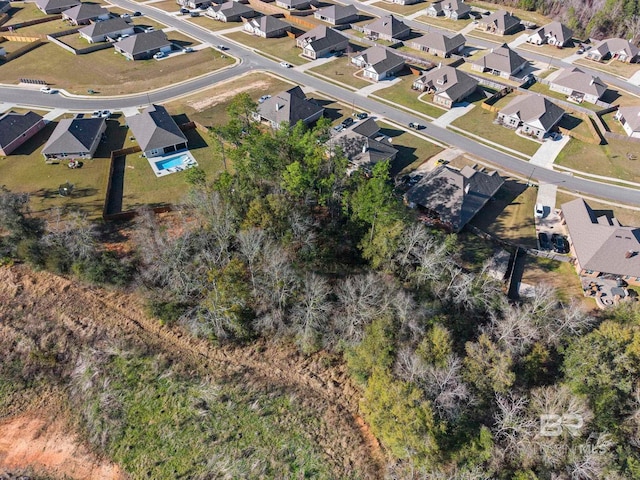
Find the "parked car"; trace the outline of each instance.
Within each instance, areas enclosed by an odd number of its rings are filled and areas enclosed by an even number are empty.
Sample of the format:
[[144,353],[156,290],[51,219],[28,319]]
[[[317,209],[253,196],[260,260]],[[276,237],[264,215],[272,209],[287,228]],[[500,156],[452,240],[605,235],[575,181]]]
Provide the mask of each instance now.
[[357,113],[356,116],[357,119],[362,120],[368,118],[368,114],[364,112],[359,112],[361,113]]
[[190,53],[194,51],[195,50],[191,47],[186,47],[182,50],[186,53]]
[[131,14],[127,13],[124,13],[120,15],[121,18],[126,19],[131,17]]
[[545,210],[544,206],[540,203],[538,203],[535,205],[534,212],[534,216],[537,218],[542,218],[544,215]]
[[112,114],[113,113],[109,110],[103,110],[100,112],[100,116],[104,118],[110,118]]
[[142,13],[139,11],[134,11],[133,14],[134,17],[137,17],[142,16]]
[[229,48],[223,45],[217,45],[216,48],[222,51],[227,51]]
[[153,56],[154,59],[160,59],[165,57],[166,55],[165,53],[160,51],[160,52],[155,53]]
[[352,125],[354,122],[353,118],[349,117],[347,117],[342,123],[343,127],[346,128]]
[[199,17],[200,15],[201,14],[197,11],[190,11],[189,15],[192,17]]
[[580,55],[584,53],[585,50],[583,48],[579,48],[576,52],[576,54]]
[[291,68],[291,64],[287,63],[289,62],[282,61],[279,65],[284,68]]
[[56,90],[52,89],[48,86],[44,86],[40,88],[40,92],[43,93],[48,94],[52,94],[56,92]]
[[149,26],[145,27],[144,31],[146,32],[150,32],[154,31],[154,27],[152,26]]
[[264,95],[259,98],[258,103],[262,103],[268,99],[271,98],[271,95]]
[[332,128],[336,132],[340,132],[345,128],[344,125],[340,124],[339,124]]
[[91,114],[91,118],[100,118],[101,116],[101,111],[95,111]]
[[187,14],[191,12],[188,9],[184,8],[180,8],[179,12],[182,14]]
[[568,253],[569,249],[568,246],[568,242],[566,238],[562,235],[557,233],[552,235],[551,239],[553,246],[555,252],[563,254]]
[[552,245],[549,238],[548,234],[544,232],[540,232],[538,235],[538,239],[539,245],[541,250],[550,250],[552,249]]
[[409,127],[416,130],[421,130],[422,128],[426,128],[424,126],[418,123],[412,122],[410,122],[409,125]]

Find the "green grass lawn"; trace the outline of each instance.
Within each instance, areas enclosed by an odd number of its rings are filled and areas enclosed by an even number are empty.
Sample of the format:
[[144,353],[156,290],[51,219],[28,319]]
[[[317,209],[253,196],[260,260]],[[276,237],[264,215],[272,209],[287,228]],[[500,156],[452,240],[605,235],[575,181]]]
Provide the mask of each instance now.
[[[8,12],[11,18],[4,26],[14,26],[27,21],[31,20],[44,18],[49,16],[38,9],[34,3],[15,2],[11,4],[11,8]],[[17,29],[14,33],[18,33],[21,29]]]
[[461,30],[473,21],[470,19],[453,20],[442,17],[432,17],[427,15],[423,15],[416,18],[417,21],[440,28],[442,28],[457,32]]
[[87,55],[77,56],[53,44],[46,44],[6,64],[0,66],[0,83],[18,83],[20,78],[34,78],[34,72],[38,72],[37,77],[58,88],[62,88],[74,93],[84,94],[90,88],[106,95],[126,94],[159,88],[169,83],[175,83],[231,65],[234,60],[228,57],[223,59],[220,54],[209,49],[194,52],[187,55],[179,55],[160,62],[153,60],[127,61],[125,57],[110,49],[94,52]]
[[[567,101],[567,95],[559,92],[553,91],[547,86],[537,82],[529,86],[528,90],[532,92],[539,93],[543,95],[565,101]],[[587,102],[581,102],[580,106],[595,111],[603,110],[601,109],[603,108]]]
[[166,105],[169,111],[185,113],[188,118],[205,126],[217,126],[226,124],[229,118],[226,112],[227,107],[235,95],[242,93],[248,93],[255,102],[263,95],[273,95],[281,91],[291,88],[293,84],[272,75],[254,73],[235,78],[227,82],[219,84],[209,89],[172,101]]
[[[14,34],[27,36],[32,35],[45,35],[60,32],[74,28],[74,27],[59,19],[28,26],[16,28],[14,25]],[[12,21],[8,23],[10,26]]]
[[578,115],[574,115],[570,113],[566,113],[558,125],[569,130],[578,135],[590,138],[593,136],[590,129],[586,124],[587,120]]
[[527,33],[523,30],[516,33],[508,35],[498,35],[486,32],[476,28],[467,34],[467,36],[480,38],[501,44],[505,43],[509,43],[517,39],[521,35]]
[[385,1],[379,1],[372,4],[372,6],[378,7],[393,13],[403,15],[410,15],[415,13],[421,10],[428,8],[429,4],[423,1],[412,5],[402,5],[389,2]]
[[225,35],[225,36],[246,46],[260,51],[280,60],[284,60],[293,65],[301,65],[307,63],[309,60],[300,56],[302,50],[296,47],[295,40],[287,36],[279,38],[270,38],[266,39],[243,32],[233,32]]
[[354,89],[359,89],[372,84],[372,83],[354,75],[362,69],[360,69],[351,64],[348,56],[344,56],[335,59],[322,65],[313,68],[307,71],[314,73],[317,73],[326,77],[333,82],[338,84],[352,87]]
[[441,152],[443,149],[420,137],[410,132],[405,131],[384,122],[377,122],[381,128],[381,133],[391,138],[393,146],[400,151],[391,167],[391,174],[395,175],[403,170],[408,171],[416,168],[426,160]]
[[540,54],[555,58],[565,58],[574,54],[578,49],[578,47],[566,48],[560,49],[550,45],[546,44],[540,46],[531,44],[525,42],[517,47],[519,48]]
[[554,287],[559,300],[565,302],[575,299],[587,310],[591,310],[595,308],[595,302],[591,299],[584,297],[581,284],[575,269],[569,262],[563,262],[557,261],[547,258],[535,257],[527,254],[522,278],[522,282],[531,285],[537,285],[546,284]]
[[[511,81],[510,79],[504,78],[491,74],[487,72],[482,72],[472,69],[472,66],[470,62],[466,62],[461,65],[462,66],[456,67],[460,70],[473,75],[485,78],[489,80],[503,84],[508,85],[515,87],[519,86],[519,82]],[[479,55],[475,58],[480,58],[485,55]]]
[[390,87],[377,91],[374,95],[384,99],[391,103],[406,107],[419,112],[432,118],[437,118],[446,113],[446,110],[436,106],[430,102],[431,95],[424,95],[421,100],[417,100],[420,92],[411,89],[411,86],[416,77],[412,75],[408,75],[404,77],[401,77],[401,81]]
[[601,120],[610,131],[614,133],[627,136],[627,134],[619,121],[614,118],[617,112],[615,111],[600,116]]
[[158,2],[154,2],[153,5],[154,7],[167,12],[174,12],[179,11],[181,7],[177,4],[175,0],[165,0]]
[[[530,156],[534,154],[541,145],[536,142],[519,136],[512,130],[493,123],[497,115],[478,106],[468,113],[453,122],[452,125],[480,137]],[[502,102],[508,102],[514,98],[508,95],[499,101]],[[495,104],[500,108],[501,103]]]
[[222,22],[203,15],[197,17],[188,17],[187,21],[188,21],[201,26],[211,31],[218,31],[225,30],[240,26],[242,23],[230,22]]
[[[581,142],[572,138],[567,145],[558,156],[555,163],[578,171],[636,182],[640,182],[640,144],[619,140],[607,139],[608,145],[594,145]],[[635,155],[638,160],[629,160],[627,154]]]
[[519,181],[511,179],[506,179],[505,183],[495,196],[493,200],[487,203],[471,222],[471,224],[500,238],[525,247],[536,247],[536,234],[533,213],[537,195],[537,190]]
[[624,78],[629,78],[638,71],[638,63],[633,64],[612,60],[602,63],[584,59],[579,59],[573,63],[595,69],[599,69],[605,72],[623,77]]

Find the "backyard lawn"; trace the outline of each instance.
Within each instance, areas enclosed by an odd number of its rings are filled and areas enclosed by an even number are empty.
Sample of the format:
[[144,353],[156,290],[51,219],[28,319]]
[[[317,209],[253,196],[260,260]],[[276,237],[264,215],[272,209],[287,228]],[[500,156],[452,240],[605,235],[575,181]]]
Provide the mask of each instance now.
[[421,10],[428,8],[429,4],[423,1],[412,5],[402,5],[385,1],[379,1],[370,5],[380,8],[396,14],[405,15],[410,15],[415,13]]
[[18,83],[20,78],[34,78],[34,72],[38,72],[38,78],[57,88],[62,88],[74,93],[85,93],[89,88],[108,95],[125,94],[156,89],[170,83],[175,83],[222,68],[233,63],[231,58],[222,58],[220,54],[209,49],[194,52],[187,55],[177,55],[164,61],[148,60],[131,62],[111,49],[94,52],[87,55],[77,56],[53,44],[46,44],[6,64],[0,66],[0,83]]
[[225,35],[225,36],[250,48],[253,48],[279,60],[283,60],[293,65],[301,65],[307,63],[309,60],[300,56],[302,50],[297,47],[294,39],[287,36],[279,38],[270,38],[266,39],[243,32],[234,32]]
[[410,132],[405,131],[384,122],[377,122],[381,129],[381,133],[391,138],[392,144],[399,152],[391,167],[391,174],[395,175],[404,170],[411,170],[416,168],[426,160],[441,152],[443,149],[420,137]]
[[355,90],[371,85],[372,83],[354,75],[362,69],[360,69],[351,64],[348,56],[343,56],[309,70],[307,72],[316,73],[324,76],[334,83],[345,86],[350,87]]
[[[608,139],[608,145],[593,145],[584,143],[572,138],[556,159],[556,164],[580,171],[615,178],[636,182],[640,182],[640,144],[620,140]],[[635,159],[630,161],[628,155]]]
[[[479,137],[517,151],[522,153],[528,156],[532,156],[540,146],[538,142],[524,138],[518,135],[512,130],[494,123],[497,114],[484,109],[478,105],[468,113],[453,122],[452,125]],[[508,102],[514,98],[509,95],[500,100],[500,102]],[[502,103],[494,104],[499,108]]]
[[617,112],[618,111],[614,111],[600,116],[601,120],[610,131],[617,134],[623,135],[627,135],[627,134],[619,121],[614,118]]
[[592,138],[593,135],[586,122],[590,121],[576,114],[566,113],[559,123],[558,126],[565,128],[578,135],[583,137]]
[[[457,67],[460,70],[473,75],[485,78],[491,81],[506,85],[509,85],[514,87],[518,87],[521,82],[512,81],[512,80],[494,75],[487,72],[483,72],[477,71],[472,69],[472,64],[468,61]],[[485,55],[479,55],[473,59],[468,60],[475,60],[475,58],[480,58]]]
[[457,32],[464,28],[473,21],[471,19],[453,20],[447,19],[443,17],[432,17],[427,15],[423,15],[416,18],[416,20],[427,25],[431,25],[440,28],[442,28]]
[[564,302],[568,302],[576,299],[585,310],[593,310],[596,306],[595,301],[584,296],[579,278],[574,267],[568,262],[556,261],[548,258],[536,257],[527,254],[525,262],[524,270],[521,281],[529,285],[549,285],[554,287],[559,300]]
[[398,48],[396,50],[425,59],[437,65],[441,63],[444,65],[448,65],[457,59],[451,57],[447,58],[440,57],[429,53],[424,51],[418,50],[405,45]]
[[[564,101],[569,101],[566,94],[559,92],[553,91],[546,85],[537,82],[532,84],[527,89],[532,92],[539,93],[546,96]],[[591,110],[596,111],[602,110],[602,108],[588,102],[581,102],[580,106]]]
[[412,75],[401,77],[401,81],[390,87],[377,91],[373,96],[382,98],[394,104],[406,107],[419,112],[431,118],[437,118],[446,113],[446,110],[436,106],[430,102],[431,95],[424,95],[420,101],[418,97],[421,93],[410,88],[416,77]]

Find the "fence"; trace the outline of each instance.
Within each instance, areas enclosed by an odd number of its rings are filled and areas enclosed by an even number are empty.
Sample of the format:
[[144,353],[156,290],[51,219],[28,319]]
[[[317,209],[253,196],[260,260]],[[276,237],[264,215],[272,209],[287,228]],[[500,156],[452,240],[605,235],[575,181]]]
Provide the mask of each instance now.
[[62,14],[53,15],[43,18],[26,21],[21,23],[7,26],[0,26],[0,32],[5,31],[13,31],[17,30],[22,27],[26,27],[39,24],[62,19]]
[[308,30],[314,28],[320,24],[318,23],[309,21],[299,17],[313,15],[313,10],[306,11],[290,12],[285,10],[270,3],[265,2],[261,0],[249,0],[249,4],[255,10],[268,15],[276,14],[283,15],[287,21]]
[[102,215],[104,220],[110,220],[130,218],[133,217],[133,211],[131,217],[122,216],[123,213],[129,213],[127,212],[110,212],[110,208],[112,194],[114,170],[116,161],[121,157],[141,151],[140,146],[135,146],[125,149],[115,150],[111,152],[109,160],[109,170],[105,192],[105,197]]
[[[544,85],[549,86],[552,82],[546,79],[538,77],[534,75],[535,76],[533,76],[536,82],[541,84]],[[596,106],[599,106],[605,109],[611,107],[611,104],[604,102],[598,99],[595,103]],[[570,103],[568,102],[564,102],[568,104]],[[583,108],[585,107],[580,107]]]
[[58,38],[61,37],[72,34],[77,33],[79,27],[69,30],[65,32],[60,32],[47,36],[47,39],[52,43],[76,55],[87,54],[96,51],[107,49],[112,47],[112,44],[108,43],[99,43],[93,44],[85,48],[77,49],[73,47]]
[[17,58],[42,45],[46,43],[41,40],[36,40],[6,55],[6,63]]

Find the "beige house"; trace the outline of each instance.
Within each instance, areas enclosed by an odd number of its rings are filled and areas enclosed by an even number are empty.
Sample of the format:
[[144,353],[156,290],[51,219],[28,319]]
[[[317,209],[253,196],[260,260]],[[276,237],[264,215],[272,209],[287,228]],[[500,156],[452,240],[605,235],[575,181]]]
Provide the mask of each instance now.
[[431,70],[413,82],[412,89],[433,93],[433,102],[446,108],[452,108],[454,103],[460,102],[476,91],[479,82],[465,73],[449,66],[441,66]]
[[358,21],[359,16],[358,11],[354,5],[347,5],[345,6],[338,4],[318,9],[314,13],[314,17],[319,20],[335,25],[343,25]]
[[519,18],[504,10],[498,10],[490,15],[479,20],[476,28],[483,31],[497,35],[508,35],[516,32],[522,28],[520,18]]
[[258,121],[266,121],[270,123],[272,127],[276,129],[280,128],[283,123],[292,126],[301,121],[308,125],[319,119],[323,114],[324,108],[312,100],[308,99],[300,87],[296,86],[288,90],[274,95],[258,105],[258,109],[254,115],[254,119]]
[[561,120],[564,114],[564,110],[541,95],[519,95],[503,108],[498,114],[498,122],[505,127],[515,129],[519,128],[521,132],[541,139]]
[[487,72],[503,78],[508,78],[524,69],[528,63],[525,59],[511,49],[504,43],[501,47],[491,50],[488,54],[471,64],[471,69],[481,72]]
[[565,94],[570,99],[579,103],[583,101],[594,104],[603,96],[608,87],[600,78],[584,72],[578,68],[574,67],[569,69],[562,70],[549,84],[550,90]]
[[291,25],[273,16],[263,16],[261,17],[252,19],[244,24],[244,30],[247,32],[260,37],[269,38],[281,37],[291,30]]
[[405,65],[404,59],[386,48],[379,46],[374,46],[353,57],[350,62],[357,66],[363,68],[362,75],[376,82],[392,76],[401,70]]
[[572,40],[573,32],[572,30],[561,23],[556,21],[542,27],[537,30],[532,34],[528,36],[526,42],[537,45],[547,44],[558,47],[568,46]]
[[631,63],[637,62],[639,58],[640,49],[629,41],[621,38],[611,38],[603,40],[596,45],[587,53],[586,58],[595,61],[605,61],[610,59],[617,60],[622,62]]
[[464,48],[466,40],[464,36],[460,34],[449,36],[439,32],[434,31],[412,40],[408,41],[408,46],[417,50],[426,52],[436,56],[447,58],[452,54],[459,54]]
[[619,121],[623,127],[628,136],[632,138],[640,138],[640,107],[636,106],[630,106],[628,107],[620,107],[615,116],[615,119]]
[[349,42],[348,38],[337,31],[324,25],[321,25],[296,38],[296,45],[302,49],[302,55],[308,58],[313,59],[320,58],[334,52],[346,50]]
[[364,33],[369,37],[388,41],[401,40],[408,38],[411,34],[411,29],[403,22],[392,15],[386,15],[364,26]]

